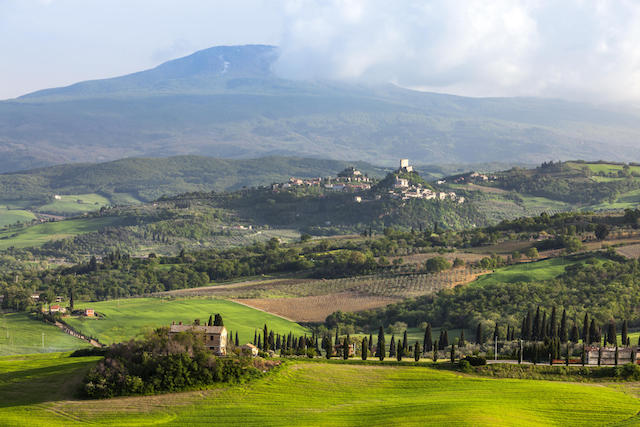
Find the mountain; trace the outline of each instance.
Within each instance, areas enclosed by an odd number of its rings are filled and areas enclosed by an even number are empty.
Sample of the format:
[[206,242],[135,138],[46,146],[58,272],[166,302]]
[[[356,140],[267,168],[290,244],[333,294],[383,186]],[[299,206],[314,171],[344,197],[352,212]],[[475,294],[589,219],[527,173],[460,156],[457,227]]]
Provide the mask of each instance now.
[[213,47],[160,65],[153,69],[115,78],[84,82],[67,87],[43,90],[15,99],[0,102],[0,173],[63,163],[107,161],[125,157],[161,157],[191,154],[228,158],[253,158],[263,156],[296,156],[368,161],[377,164],[394,164],[399,157],[408,157],[415,163],[515,162],[536,163],[551,159],[583,159],[640,160],[636,147],[640,131],[640,118],[636,112],[615,110],[559,100],[530,98],[473,98],[413,91],[390,85],[370,85],[328,81],[301,81],[284,79],[273,71],[279,50],[271,45]]
[[30,200],[36,203],[50,199],[54,194],[75,194],[98,193],[116,202],[133,198],[142,201],[150,201],[164,195],[175,195],[180,193],[200,191],[223,191],[240,189],[244,186],[257,186],[286,181],[292,176],[303,177],[333,176],[348,166],[353,165],[371,176],[381,177],[386,173],[384,169],[362,162],[285,157],[271,157],[255,159],[221,159],[198,156],[176,156],[168,158],[130,158],[95,164],[76,164],[60,165],[19,172],[0,174],[0,203],[19,200]]

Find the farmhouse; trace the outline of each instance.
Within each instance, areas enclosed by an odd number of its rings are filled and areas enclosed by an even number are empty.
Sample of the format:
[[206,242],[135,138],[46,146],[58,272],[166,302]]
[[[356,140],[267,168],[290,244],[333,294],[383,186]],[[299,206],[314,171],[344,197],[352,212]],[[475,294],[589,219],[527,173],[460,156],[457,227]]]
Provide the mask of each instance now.
[[[340,343],[336,345],[335,345],[333,349],[333,356],[340,356],[343,354],[343,350],[344,344]],[[350,343],[348,352],[349,352],[349,356],[355,356],[356,352],[356,344],[354,343]]]
[[[585,364],[592,365],[598,365],[598,360],[600,355],[600,365],[615,365],[615,359],[616,347],[585,347],[586,360]],[[637,355],[638,347],[623,347],[618,349],[618,364],[620,365],[628,363],[637,363]]]
[[49,312],[52,313],[64,313],[66,312],[66,308],[59,305],[51,305],[49,308]]
[[191,325],[184,325],[180,322],[179,324],[173,324],[170,326],[169,335],[170,338],[178,333],[189,332],[193,332],[197,334],[201,334],[206,347],[215,354],[219,356],[225,356],[227,353],[227,329],[223,326],[213,326]]
[[95,315],[94,309],[93,309],[88,308],[84,310],[84,316],[89,317],[94,317]]

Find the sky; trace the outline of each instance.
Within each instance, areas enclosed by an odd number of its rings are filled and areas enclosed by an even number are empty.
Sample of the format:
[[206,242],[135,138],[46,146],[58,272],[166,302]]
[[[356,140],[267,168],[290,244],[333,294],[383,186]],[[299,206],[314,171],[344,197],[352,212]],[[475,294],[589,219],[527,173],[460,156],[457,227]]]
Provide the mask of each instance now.
[[466,0],[396,0],[232,0],[0,0],[0,99],[10,98],[39,89],[66,85],[79,81],[116,76],[149,68],[165,61],[216,45],[269,44],[280,46],[282,56],[274,68],[283,77],[306,79],[336,79],[372,82],[391,82],[404,87],[469,96],[540,96],[601,103],[640,104],[640,0],[590,1],[500,0],[488,1]]

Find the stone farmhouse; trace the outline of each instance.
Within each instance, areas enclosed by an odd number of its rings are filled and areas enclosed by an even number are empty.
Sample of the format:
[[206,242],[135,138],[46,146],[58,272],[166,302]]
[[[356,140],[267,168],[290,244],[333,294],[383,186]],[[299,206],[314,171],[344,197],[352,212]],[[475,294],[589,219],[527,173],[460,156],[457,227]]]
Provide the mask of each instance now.
[[207,349],[218,356],[226,356],[227,352],[227,329],[223,326],[190,325],[184,325],[180,322],[179,324],[171,324],[169,332],[169,337],[175,336],[177,334],[185,332],[192,332],[201,336]]

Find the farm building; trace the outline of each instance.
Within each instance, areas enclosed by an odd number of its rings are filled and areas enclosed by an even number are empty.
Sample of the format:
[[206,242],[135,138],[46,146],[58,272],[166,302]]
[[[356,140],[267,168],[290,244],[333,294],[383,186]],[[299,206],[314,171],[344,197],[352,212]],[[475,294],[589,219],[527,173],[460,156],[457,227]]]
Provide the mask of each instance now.
[[[335,345],[333,349],[333,356],[341,356],[343,353],[343,344],[341,343],[336,345]],[[354,343],[350,343],[349,346],[349,356],[355,356],[356,352],[356,344]]]
[[52,313],[64,313],[66,312],[66,308],[59,305],[51,305],[49,308],[49,312]]
[[227,329],[223,326],[212,326],[190,325],[184,325],[180,323],[178,324],[171,324],[169,332],[169,338],[179,333],[188,332],[193,332],[197,334],[202,334],[205,346],[216,355],[223,356],[227,354]]
[[[586,360],[586,364],[591,365],[598,365],[598,359],[600,353],[600,365],[615,365],[615,357],[616,347],[585,347]],[[618,350],[618,364],[620,365],[628,363],[637,363],[637,355],[638,347],[620,347]]]
[[84,310],[84,316],[89,317],[94,317],[95,315],[94,309],[93,309],[88,308]]

